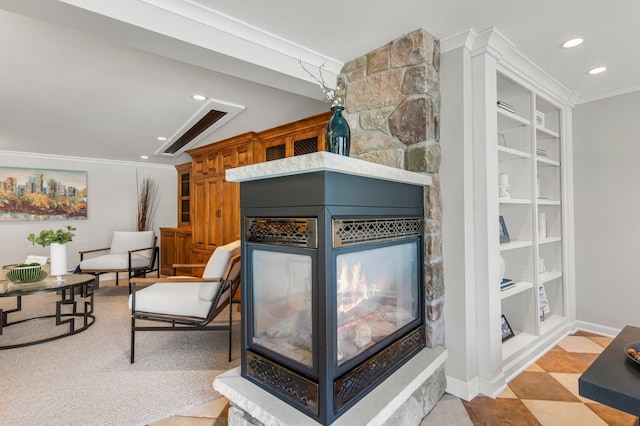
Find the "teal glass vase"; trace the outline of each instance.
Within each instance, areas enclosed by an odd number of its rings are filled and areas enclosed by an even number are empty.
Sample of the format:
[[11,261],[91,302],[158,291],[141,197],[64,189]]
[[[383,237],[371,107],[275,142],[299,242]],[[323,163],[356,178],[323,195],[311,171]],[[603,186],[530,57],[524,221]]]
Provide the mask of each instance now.
[[327,123],[325,135],[326,151],[345,156],[349,156],[350,146],[350,129],[346,119],[342,116],[343,106],[334,106],[330,109],[334,112],[332,116]]

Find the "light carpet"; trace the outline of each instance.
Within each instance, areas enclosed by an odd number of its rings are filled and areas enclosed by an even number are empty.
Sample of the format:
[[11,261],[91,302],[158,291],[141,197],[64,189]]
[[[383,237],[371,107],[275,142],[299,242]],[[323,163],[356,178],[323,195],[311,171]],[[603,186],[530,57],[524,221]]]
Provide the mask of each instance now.
[[[228,333],[223,331],[181,332],[138,332],[136,336],[136,363],[129,364],[130,324],[127,284],[115,287],[112,282],[100,282],[100,289],[96,290],[94,306],[95,323],[86,331],[54,341],[33,346],[0,351],[0,425],[7,425],[144,425],[170,416],[220,397],[211,385],[215,376],[240,364],[240,315],[234,305],[234,336],[232,362],[228,363],[227,352]],[[3,345],[50,332],[55,328],[53,320],[38,320],[5,328],[0,340]],[[55,293],[23,297],[23,312],[55,313]],[[0,298],[0,306],[4,309],[15,305],[15,298]],[[227,310],[218,317],[221,321],[229,317]]]

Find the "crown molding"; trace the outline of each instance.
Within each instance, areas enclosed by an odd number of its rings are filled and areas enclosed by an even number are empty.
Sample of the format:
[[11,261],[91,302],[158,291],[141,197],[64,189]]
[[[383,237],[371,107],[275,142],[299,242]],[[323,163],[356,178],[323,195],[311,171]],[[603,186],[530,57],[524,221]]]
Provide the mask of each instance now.
[[577,104],[582,104],[599,100],[630,93],[637,91],[640,91],[640,82],[633,83],[616,87],[612,89],[590,93],[579,97]]
[[84,163],[92,163],[106,165],[104,164],[123,166],[143,167],[175,170],[175,165],[170,165],[154,163],[139,162],[102,159],[86,157],[82,157],[58,155],[53,154],[37,153],[24,152],[16,151],[0,150],[0,157],[15,157],[41,159],[51,161],[51,160],[62,161],[78,161]]

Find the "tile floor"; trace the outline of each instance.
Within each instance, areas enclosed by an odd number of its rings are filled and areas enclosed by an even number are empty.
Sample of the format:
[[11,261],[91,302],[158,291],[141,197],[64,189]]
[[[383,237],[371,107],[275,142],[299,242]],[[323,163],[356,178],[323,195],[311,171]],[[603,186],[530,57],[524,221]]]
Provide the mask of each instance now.
[[[469,402],[460,400],[447,394],[432,411],[438,419],[428,416],[423,425],[462,425],[467,424],[492,426],[501,425],[511,425],[524,426],[532,425],[553,426],[575,425],[586,426],[635,426],[636,417],[578,396],[578,378],[605,347],[610,343],[611,339],[584,332],[578,332],[567,337],[535,363],[510,382],[506,391],[497,398],[478,397]],[[154,423],[151,426],[227,426],[228,401],[224,397],[203,406]],[[454,405],[460,406],[460,401],[466,412],[458,411],[460,417],[469,417],[456,420],[450,418]]]

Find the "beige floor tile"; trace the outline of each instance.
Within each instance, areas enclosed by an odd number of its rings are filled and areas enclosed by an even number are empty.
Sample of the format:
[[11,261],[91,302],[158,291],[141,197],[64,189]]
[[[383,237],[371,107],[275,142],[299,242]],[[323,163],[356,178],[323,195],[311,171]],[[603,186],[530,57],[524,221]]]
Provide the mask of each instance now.
[[209,402],[205,404],[186,411],[179,414],[181,416],[201,417],[212,418],[227,418],[227,414],[229,402],[228,398],[222,397]]
[[581,402],[544,401],[540,400],[522,400],[522,402],[543,426],[567,426],[571,425],[590,426],[608,426],[607,423]]
[[548,373],[553,377],[559,382],[573,394],[580,399],[583,403],[590,403],[595,402],[587,398],[580,396],[579,393],[578,380],[581,374],[561,373]]
[[506,387],[508,388],[497,397],[500,398],[513,398],[517,399],[518,398],[516,394],[514,393],[510,387]]
[[582,353],[594,353],[598,354],[602,352],[604,348],[599,344],[587,337],[579,336],[568,336],[557,345],[569,352]]
[[545,372],[545,370],[536,363],[533,363],[532,365],[528,367],[525,371],[541,372]]
[[605,348],[610,344],[613,339],[608,337],[598,336],[590,336],[589,338],[592,340]]

